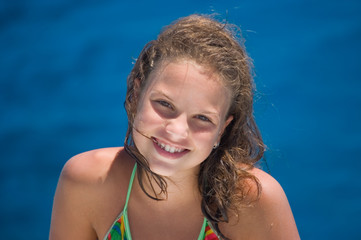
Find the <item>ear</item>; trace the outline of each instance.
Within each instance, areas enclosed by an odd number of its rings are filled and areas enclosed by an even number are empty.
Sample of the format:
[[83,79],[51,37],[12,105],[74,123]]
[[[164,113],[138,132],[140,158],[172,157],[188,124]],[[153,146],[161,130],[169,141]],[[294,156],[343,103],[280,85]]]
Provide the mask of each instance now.
[[222,136],[223,135],[224,131],[229,124],[230,124],[233,119],[233,115],[230,115],[225,122],[219,134],[217,141],[219,143]]

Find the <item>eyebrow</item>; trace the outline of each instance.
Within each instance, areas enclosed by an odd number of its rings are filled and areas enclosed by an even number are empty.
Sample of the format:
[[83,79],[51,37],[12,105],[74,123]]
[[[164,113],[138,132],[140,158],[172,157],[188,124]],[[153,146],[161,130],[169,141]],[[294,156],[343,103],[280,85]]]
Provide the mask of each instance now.
[[200,113],[210,115],[214,115],[218,117],[219,117],[219,114],[215,112],[209,111],[203,111]]
[[169,100],[172,101],[174,100],[163,92],[164,91],[158,90],[153,90],[150,94],[151,97],[153,94],[159,94],[163,96]]

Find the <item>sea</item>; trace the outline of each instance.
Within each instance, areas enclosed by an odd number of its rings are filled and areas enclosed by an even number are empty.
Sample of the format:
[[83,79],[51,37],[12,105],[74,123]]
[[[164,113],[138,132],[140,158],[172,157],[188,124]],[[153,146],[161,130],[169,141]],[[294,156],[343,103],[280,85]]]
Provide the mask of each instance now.
[[144,45],[155,38],[162,28],[178,18],[192,14],[210,14],[240,27],[247,51],[253,61],[256,90],[254,115],[268,149],[261,163],[262,167],[280,182],[288,197],[301,238],[313,240],[326,239],[361,239],[360,217],[361,211],[361,0],[277,0],[271,1],[249,0],[150,1],[80,0],[51,0],[10,1],[2,0],[0,7],[0,238],[12,240],[22,239],[37,240],[48,238],[53,200],[60,172],[66,161],[76,154],[96,148],[122,146],[127,126],[127,119],[124,108],[127,76]]

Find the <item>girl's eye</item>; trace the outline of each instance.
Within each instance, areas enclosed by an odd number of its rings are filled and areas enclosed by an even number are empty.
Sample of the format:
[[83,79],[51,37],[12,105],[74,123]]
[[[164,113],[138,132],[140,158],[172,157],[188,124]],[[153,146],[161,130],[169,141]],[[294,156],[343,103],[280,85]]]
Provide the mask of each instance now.
[[172,105],[171,104],[167,102],[162,100],[158,100],[157,102],[161,105],[168,108],[173,109]]
[[211,120],[205,116],[203,115],[199,115],[196,117],[202,121],[207,122],[211,122]]

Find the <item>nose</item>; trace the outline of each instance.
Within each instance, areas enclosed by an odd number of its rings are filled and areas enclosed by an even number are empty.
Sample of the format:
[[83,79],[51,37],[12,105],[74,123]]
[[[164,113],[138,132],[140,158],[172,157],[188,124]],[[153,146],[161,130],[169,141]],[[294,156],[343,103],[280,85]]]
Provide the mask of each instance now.
[[184,139],[188,137],[189,132],[189,128],[187,118],[184,114],[181,114],[174,118],[168,120],[165,125],[165,129],[168,134],[169,134],[171,139],[174,140]]

